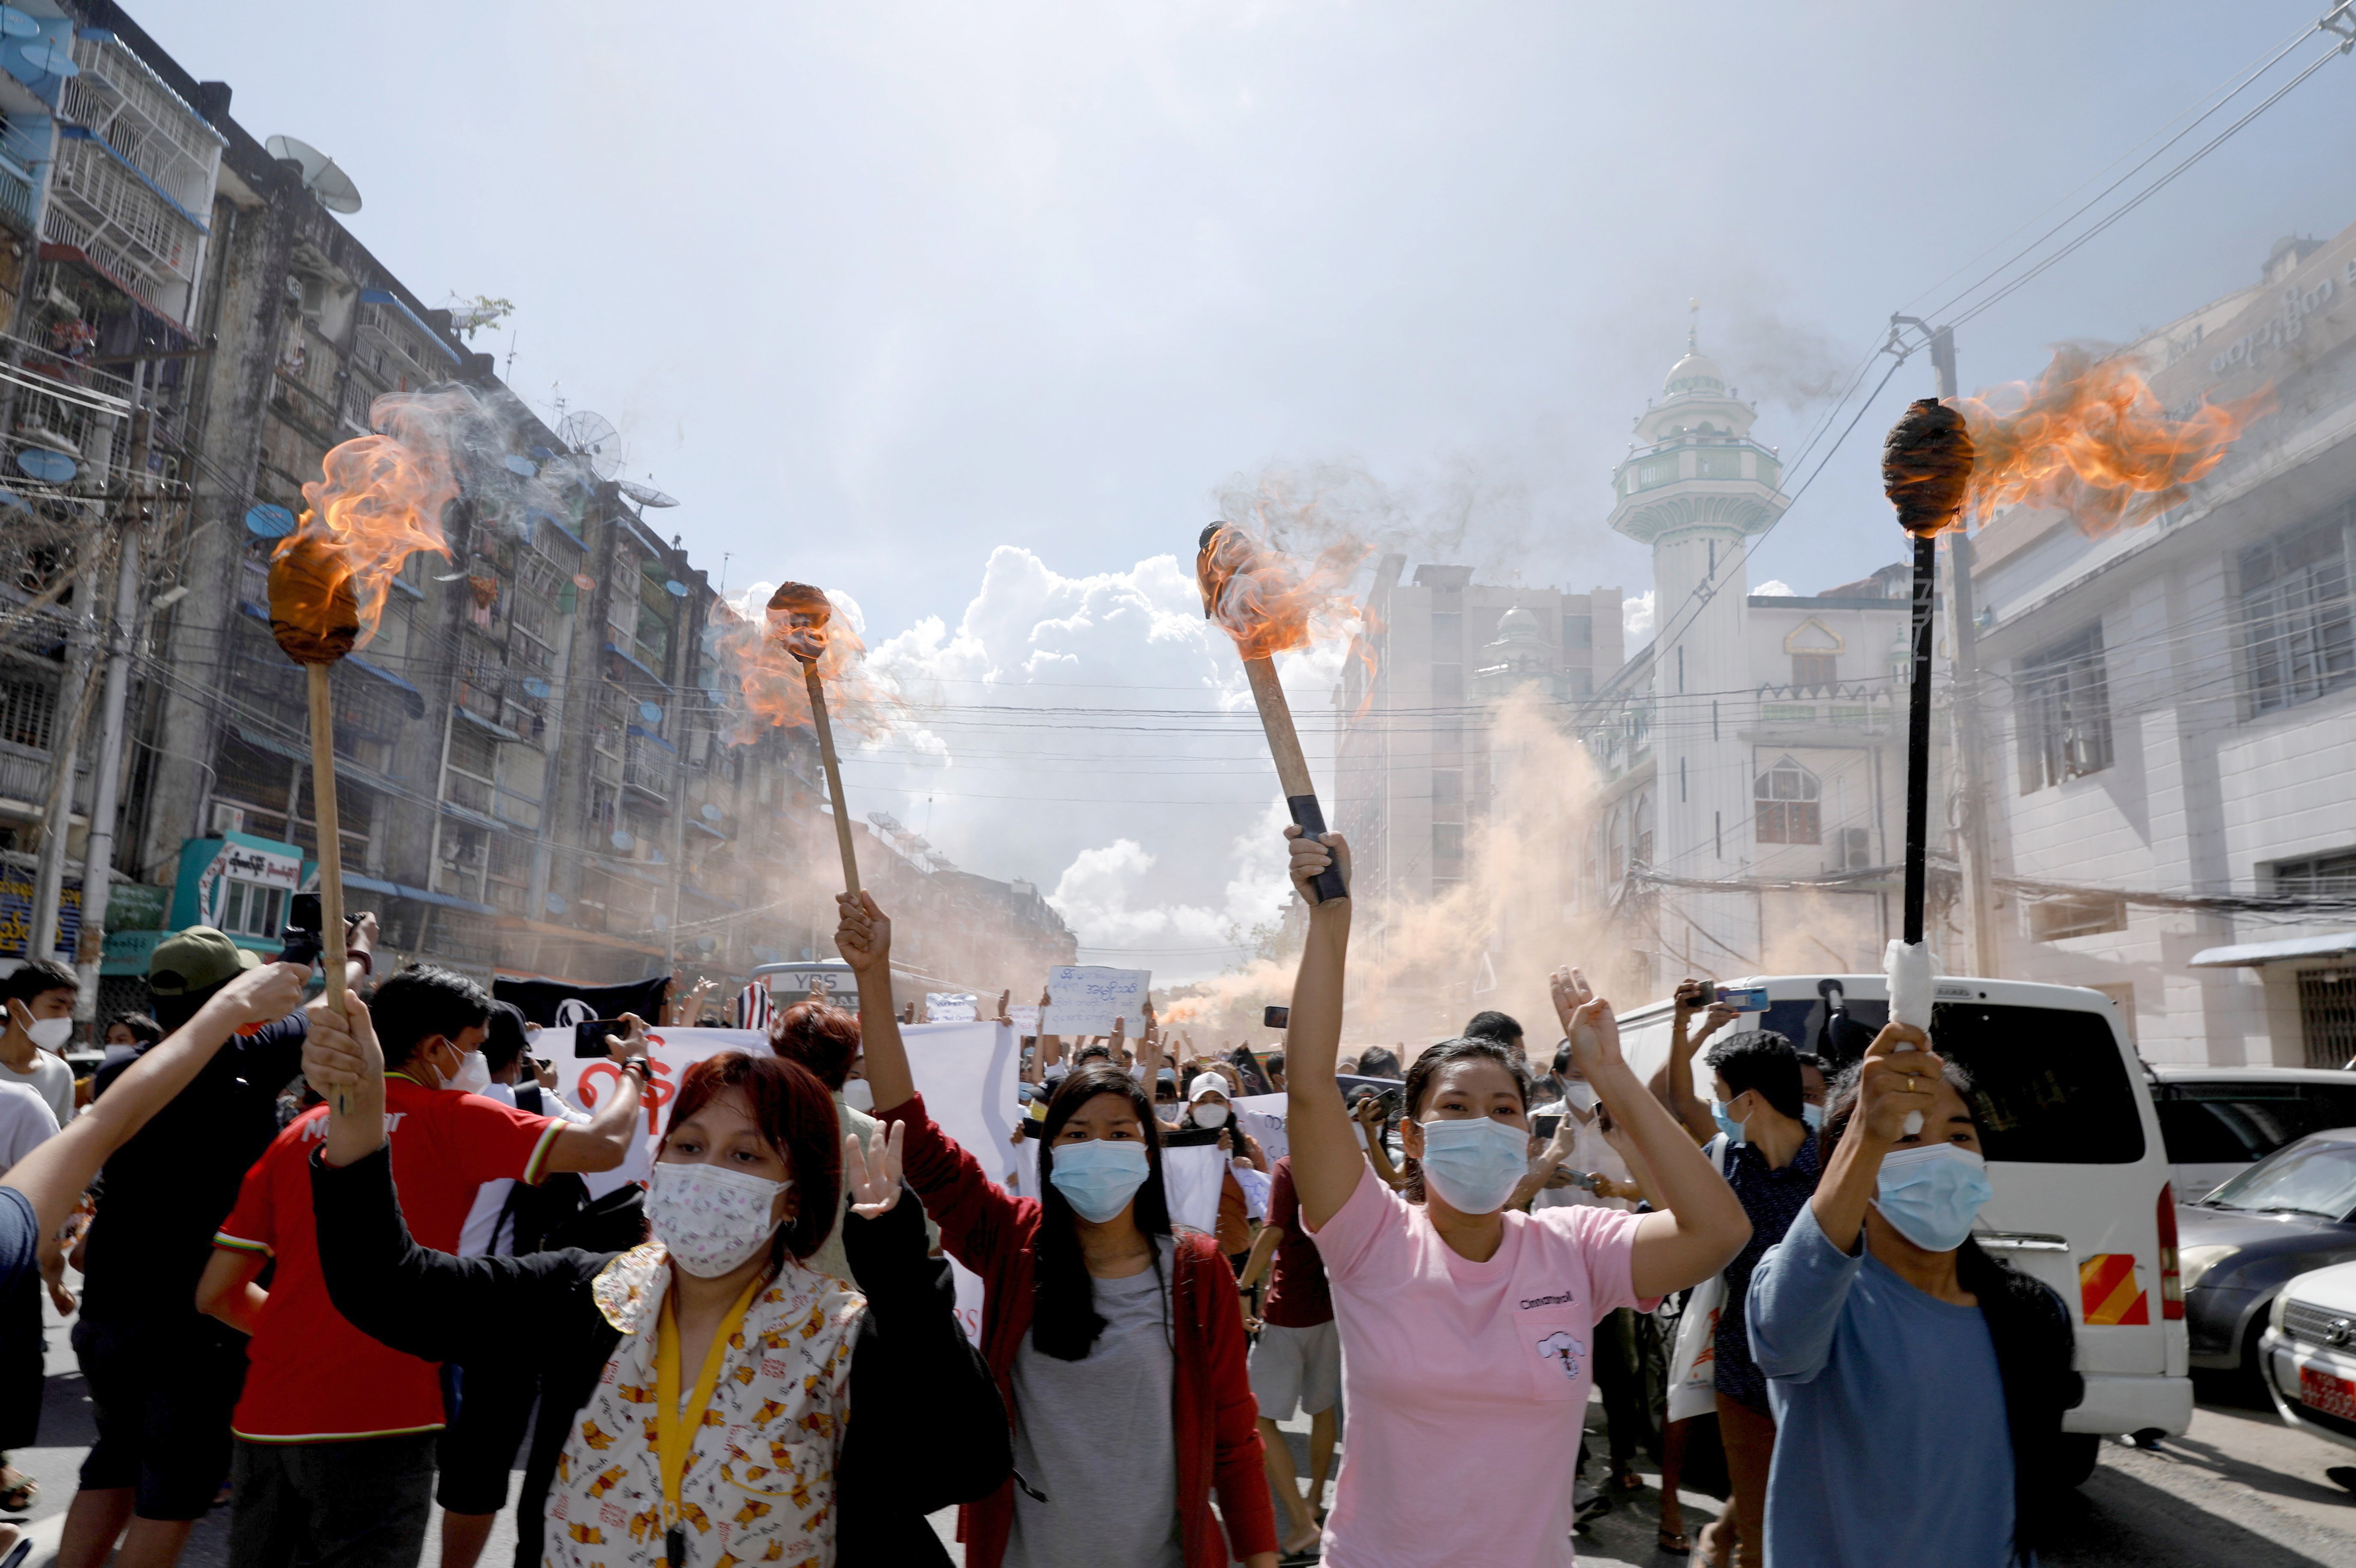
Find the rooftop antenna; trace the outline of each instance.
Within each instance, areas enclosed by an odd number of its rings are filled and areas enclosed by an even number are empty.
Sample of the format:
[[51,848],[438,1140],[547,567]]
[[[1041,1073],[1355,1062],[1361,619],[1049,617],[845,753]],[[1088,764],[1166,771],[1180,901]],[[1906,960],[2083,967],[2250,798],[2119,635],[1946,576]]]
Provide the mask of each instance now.
[[619,465],[617,430],[605,416],[586,410],[562,414],[561,402],[557,433],[566,445],[582,457],[600,481],[612,479]]
[[272,158],[284,163],[293,163],[299,166],[301,182],[330,211],[346,214],[359,212],[363,202],[356,184],[329,156],[305,143],[291,136],[274,135],[267,138],[266,149]]
[[727,584],[730,563],[733,558],[733,552],[723,551],[723,568],[721,587],[721,592],[724,594]]
[[513,362],[516,356],[517,328],[511,326],[510,346],[506,360],[506,373],[503,379],[512,385]]

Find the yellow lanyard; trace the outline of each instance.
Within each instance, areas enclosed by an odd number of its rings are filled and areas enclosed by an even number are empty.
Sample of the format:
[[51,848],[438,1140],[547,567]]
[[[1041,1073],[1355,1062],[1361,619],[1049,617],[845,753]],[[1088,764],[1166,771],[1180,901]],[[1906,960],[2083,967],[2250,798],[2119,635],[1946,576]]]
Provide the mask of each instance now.
[[[766,1281],[757,1274],[735,1302],[713,1337],[686,1410],[680,1407],[680,1337],[669,1290],[666,1294],[658,1328],[656,1435],[667,1538],[678,1526],[684,1470],[716,1386],[728,1343],[740,1330],[750,1304]],[[683,1539],[667,1541],[674,1568],[684,1560]]]

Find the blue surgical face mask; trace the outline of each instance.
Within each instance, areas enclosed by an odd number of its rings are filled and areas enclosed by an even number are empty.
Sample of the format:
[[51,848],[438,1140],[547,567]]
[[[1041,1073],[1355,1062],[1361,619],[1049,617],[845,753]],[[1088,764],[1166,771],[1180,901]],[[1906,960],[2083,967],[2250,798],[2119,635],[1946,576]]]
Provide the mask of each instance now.
[[1050,1180],[1077,1214],[1093,1222],[1103,1223],[1115,1218],[1125,1209],[1149,1176],[1149,1159],[1144,1145],[1140,1141],[1094,1139],[1055,1147]]
[[1483,1214],[1501,1210],[1529,1166],[1528,1132],[1489,1116],[1422,1121],[1423,1148],[1419,1163],[1428,1186],[1451,1207],[1465,1214]]
[[1821,1132],[1825,1118],[1825,1106],[1815,1104],[1804,1104],[1802,1112],[1803,1119],[1811,1133]]
[[1954,1144],[1944,1144],[1900,1148],[1885,1157],[1879,1171],[1875,1207],[1903,1237],[1927,1252],[1953,1251],[1966,1239],[1981,1209],[1994,1196],[1982,1155]]
[[1714,1097],[1708,1105],[1714,1121],[1730,1145],[1741,1143],[1747,1139],[1743,1124],[1731,1117],[1725,1104]]

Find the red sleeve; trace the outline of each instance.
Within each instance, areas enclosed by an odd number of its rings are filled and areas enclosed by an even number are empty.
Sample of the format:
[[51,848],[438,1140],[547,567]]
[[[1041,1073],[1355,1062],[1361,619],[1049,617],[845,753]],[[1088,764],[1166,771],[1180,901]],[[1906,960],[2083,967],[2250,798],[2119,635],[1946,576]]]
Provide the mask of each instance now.
[[1013,1197],[989,1178],[978,1161],[931,1121],[919,1093],[900,1105],[877,1113],[879,1121],[904,1125],[903,1175],[920,1199],[927,1217],[938,1224],[943,1250],[975,1273],[990,1280],[1003,1259],[1027,1241],[1040,1213],[1036,1200]]
[[294,1127],[289,1127],[270,1145],[245,1175],[235,1205],[217,1231],[213,1243],[216,1247],[263,1255],[273,1254],[275,1247],[275,1206],[272,1182],[273,1160],[290,1138],[298,1136]]
[[1298,1201],[1292,1179],[1290,1158],[1287,1156],[1279,1157],[1275,1162],[1265,1224],[1285,1231],[1288,1235],[1299,1234]]
[[469,1093],[440,1096],[435,1107],[442,1118],[443,1146],[456,1152],[465,1179],[476,1184],[507,1178],[535,1185],[544,1173],[547,1151],[565,1124],[555,1118],[535,1115],[483,1096]]
[[[1279,1551],[1273,1500],[1267,1477],[1257,1403],[1249,1385],[1247,1342],[1240,1314],[1231,1300],[1215,1300],[1208,1314],[1207,1371],[1214,1396],[1214,1482],[1232,1557],[1239,1561],[1257,1553]],[[1207,1238],[1189,1238],[1179,1244],[1198,1246],[1210,1256],[1196,1261],[1206,1269],[1214,1265],[1225,1275],[1226,1265]],[[1211,1276],[1223,1286],[1230,1280]]]

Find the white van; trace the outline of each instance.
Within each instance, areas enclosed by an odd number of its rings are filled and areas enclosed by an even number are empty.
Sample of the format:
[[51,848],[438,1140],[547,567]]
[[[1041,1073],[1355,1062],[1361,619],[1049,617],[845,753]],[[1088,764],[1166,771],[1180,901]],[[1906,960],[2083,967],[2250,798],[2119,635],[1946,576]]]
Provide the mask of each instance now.
[[[2086,1397],[2064,1418],[2065,1432],[2085,1435],[2079,1451],[2090,1473],[2100,1435],[2184,1433],[2193,1405],[2168,1156],[2143,1069],[2106,996],[2086,989],[2019,982],[1940,977],[1932,1032],[1936,1050],[1970,1072],[1984,1100],[1980,1131],[1995,1192],[1975,1235],[1984,1248],[2052,1285],[2072,1314]],[[1771,1028],[1838,1068],[1855,1061],[1887,1018],[1887,985],[1880,975],[1753,976],[1722,982],[1722,989],[1763,989],[1766,1005],[1722,1030]],[[1621,1015],[1623,1049],[1639,1075],[1647,1079],[1667,1062],[1673,1005],[1664,1001]],[[1707,1096],[1710,1073],[1696,1057],[1696,1091]]]

